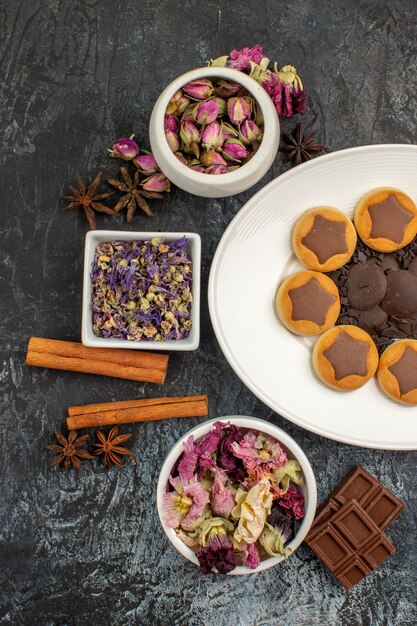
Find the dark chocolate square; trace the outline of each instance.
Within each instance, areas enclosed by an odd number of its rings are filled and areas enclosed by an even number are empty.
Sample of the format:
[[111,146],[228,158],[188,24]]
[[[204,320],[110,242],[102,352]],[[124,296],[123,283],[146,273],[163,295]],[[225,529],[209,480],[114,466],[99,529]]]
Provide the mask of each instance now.
[[350,502],[347,502],[334,516],[329,522],[348,540],[355,550],[360,551],[360,549],[381,534],[379,529],[361,506],[354,499]]
[[365,562],[373,569],[377,568],[379,566],[390,556],[396,552],[395,548],[385,535],[382,534],[365,547],[362,552],[362,556]]
[[309,543],[310,548],[314,551],[328,568],[332,571],[341,566],[345,560],[352,555],[352,549],[337,532],[330,526],[325,525],[324,529],[317,532]]
[[382,531],[400,514],[404,507],[404,504],[393,494],[384,488],[372,501],[366,504],[365,508],[369,516]]
[[342,504],[353,499],[357,500],[361,504],[372,497],[372,495],[378,488],[378,481],[367,472],[360,466],[354,466],[336,490],[338,492],[333,496]]
[[372,569],[358,556],[354,556],[345,563],[335,574],[337,578],[346,589],[349,589],[360,582],[371,573]]

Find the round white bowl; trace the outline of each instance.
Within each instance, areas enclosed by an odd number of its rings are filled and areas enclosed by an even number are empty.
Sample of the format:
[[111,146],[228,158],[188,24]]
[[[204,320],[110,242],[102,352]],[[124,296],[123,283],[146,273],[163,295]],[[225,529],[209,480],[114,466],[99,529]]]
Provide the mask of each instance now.
[[[303,485],[298,486],[305,499],[305,516],[301,523],[297,533],[291,542],[287,546],[294,552],[305,538],[312,524],[315,515],[317,499],[317,491],[315,477],[311,466],[305,454],[295,440],[281,429],[262,419],[246,416],[227,416],[209,420],[188,431],[175,445],[166,458],[161,469],[157,487],[157,505],[159,517],[163,528],[172,545],[186,558],[194,564],[199,565],[198,558],[192,549],[184,544],[176,534],[174,529],[167,526],[164,521],[162,513],[163,497],[172,468],[183,451],[183,442],[192,434],[196,441],[210,431],[215,421],[229,422],[239,427],[261,431],[276,438],[283,446],[287,453],[289,459],[296,459],[301,466],[305,481]],[[245,566],[238,566],[228,575],[244,575],[256,573],[270,568],[285,560],[284,556],[278,558],[272,557],[262,560],[256,569],[251,569]]]
[[[230,68],[212,67],[203,67],[186,73],[178,77],[162,92],[154,106],[151,116],[149,128],[149,133],[151,149],[162,171],[177,186],[190,193],[205,197],[225,197],[240,193],[254,185],[268,171],[274,160],[279,146],[280,128],[278,116],[274,105],[271,99],[264,89],[252,78],[242,72]],[[169,102],[172,96],[187,83],[200,78],[222,78],[237,82],[249,91],[256,100],[262,112],[264,120],[264,127],[263,138],[256,153],[250,161],[236,170],[220,175],[211,175],[194,171],[180,162],[171,150],[165,138],[164,125],[164,115]]]

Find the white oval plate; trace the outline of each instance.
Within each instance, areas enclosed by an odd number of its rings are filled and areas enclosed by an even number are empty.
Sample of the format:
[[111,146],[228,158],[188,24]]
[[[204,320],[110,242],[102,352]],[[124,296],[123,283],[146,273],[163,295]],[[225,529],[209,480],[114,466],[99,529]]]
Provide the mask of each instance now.
[[350,444],[372,448],[406,450],[417,449],[417,408],[400,405],[390,400],[380,391],[375,378],[360,389],[349,393],[334,391],[320,383],[313,373],[310,361],[314,338],[297,337],[286,330],[277,319],[274,309],[274,299],[278,284],[289,274],[301,268],[291,249],[291,230],[298,216],[306,210],[317,205],[335,206],[351,216],[355,205],[363,194],[375,187],[388,186],[401,188],[417,202],[417,146],[392,144],[351,148],[320,157],[292,169],[271,182],[250,199],[234,218],[221,239],[212,263],[208,292],[210,313],[216,335],[225,357],[246,386],[270,408],[302,427],[326,437]]

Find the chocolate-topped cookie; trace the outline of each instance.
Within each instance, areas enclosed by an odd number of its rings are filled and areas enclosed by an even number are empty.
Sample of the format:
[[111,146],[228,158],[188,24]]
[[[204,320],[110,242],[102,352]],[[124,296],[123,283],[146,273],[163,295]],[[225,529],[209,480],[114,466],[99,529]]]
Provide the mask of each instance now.
[[350,219],[340,210],[330,207],[316,207],[303,213],[296,223],[293,232],[293,249],[300,262],[310,269],[324,272],[331,271],[342,266],[348,262],[354,251],[357,239],[356,231]]
[[378,365],[378,353],[375,345],[368,333],[358,327],[342,325],[330,329],[317,340],[313,350],[313,367],[320,380],[330,387],[339,390],[353,390],[362,386],[374,375]]
[[369,247],[382,252],[391,252],[399,249],[410,243],[417,233],[417,208],[412,199],[400,190],[393,188],[384,187],[372,190],[361,199],[355,209],[354,222],[359,236]]
[[364,261],[351,265],[348,272],[347,283],[347,295],[349,302],[353,308],[362,311],[370,310],[381,302],[385,295],[387,288],[387,279],[383,270],[375,263],[371,261]]
[[337,287],[331,279],[323,274],[311,271],[302,271],[288,277],[279,287],[276,297],[276,310],[284,326],[292,332],[301,335],[312,335],[322,333],[335,323],[340,311],[340,301]]
[[404,404],[417,405],[417,340],[406,339],[397,341],[387,348],[382,355],[378,369],[378,381],[382,390],[392,399]]

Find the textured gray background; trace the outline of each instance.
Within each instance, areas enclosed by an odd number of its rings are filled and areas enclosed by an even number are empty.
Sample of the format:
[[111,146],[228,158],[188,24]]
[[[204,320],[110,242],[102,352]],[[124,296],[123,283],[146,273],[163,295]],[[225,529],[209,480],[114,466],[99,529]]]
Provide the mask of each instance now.
[[[177,75],[233,48],[262,43],[272,59],[296,65],[309,90],[309,119],[316,114],[321,140],[334,150],[366,143],[416,141],[416,1],[287,0],[283,2],[135,0],[105,1],[26,0],[0,3],[1,87],[1,284],[0,575],[0,624],[84,625],[279,626],[415,624],[415,515],[415,454],[359,449],[320,438],[274,414],[244,388],[221,354],[209,321],[206,292],[211,259],[226,225],[257,189],[288,168],[279,156],[268,175],[254,188],[232,199],[208,200],[192,197],[176,189],[157,206],[154,220],[138,215],[130,229],[197,230],[203,239],[202,341],[198,352],[172,355],[166,386],[160,387],[85,375],[25,368],[25,350],[30,335],[80,340],[82,257],[86,223],[81,214],[60,214],[61,196],[74,175],[92,176],[99,169],[113,175],[117,164],[106,157],[106,150],[117,137],[135,132],[146,142],[150,110],[159,92]],[[387,531],[398,551],[383,567],[350,592],[345,592],[305,546],[276,569],[247,578],[204,577],[170,547],[159,526],[155,504],[155,487],[161,462],[178,437],[200,420],[194,418],[132,427],[137,466],[110,471],[96,462],[86,463],[80,473],[50,470],[51,455],[43,448],[52,438],[52,428],[63,426],[67,406],[98,401],[208,392],[211,417],[235,413],[261,416],[286,429],[306,450],[317,476],[320,501],[354,463],[361,463],[403,498],[408,508]],[[125,221],[99,216],[98,228],[126,228]],[[283,124],[292,129],[296,119]]]

